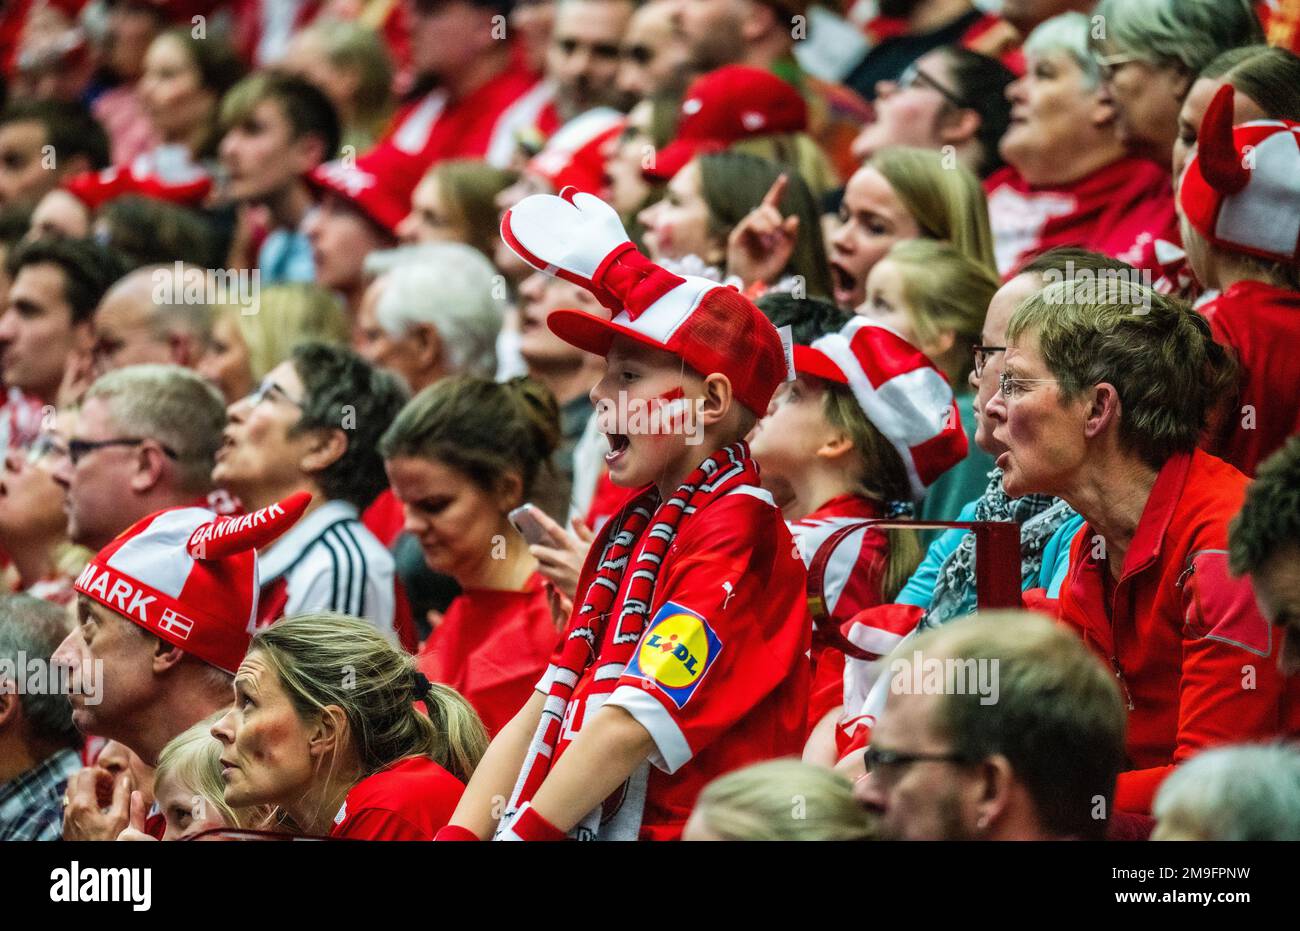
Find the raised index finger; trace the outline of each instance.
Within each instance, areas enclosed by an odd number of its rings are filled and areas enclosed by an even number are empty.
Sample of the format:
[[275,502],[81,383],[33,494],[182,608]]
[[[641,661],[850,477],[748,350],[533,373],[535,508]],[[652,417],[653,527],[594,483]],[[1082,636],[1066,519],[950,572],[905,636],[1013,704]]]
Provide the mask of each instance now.
[[763,198],[762,204],[779,210],[779,205],[788,184],[788,177],[786,173],[781,173],[773,183]]

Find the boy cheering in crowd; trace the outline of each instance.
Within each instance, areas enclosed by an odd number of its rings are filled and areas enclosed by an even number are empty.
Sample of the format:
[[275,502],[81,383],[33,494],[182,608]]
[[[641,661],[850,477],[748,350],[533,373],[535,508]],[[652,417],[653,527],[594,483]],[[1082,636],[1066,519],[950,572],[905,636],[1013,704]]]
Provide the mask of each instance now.
[[[614,483],[638,490],[593,544],[582,573],[569,626],[535,695],[496,737],[442,837],[520,839],[671,839],[679,836],[700,788],[716,775],[758,760],[797,753],[807,705],[810,628],[805,602],[803,565],[778,509],[759,485],[758,470],[744,441],[788,371],[780,338],[771,323],[739,292],[700,278],[682,278],[652,264],[631,245],[612,206],[568,188],[561,197],[541,195],[522,200],[501,222],[505,240],[526,262],[587,286],[616,317],[562,310],[551,313],[547,325],[567,342],[605,357],[605,375],[590,392],[611,445],[606,460]],[[510,799],[504,814],[496,801]]]

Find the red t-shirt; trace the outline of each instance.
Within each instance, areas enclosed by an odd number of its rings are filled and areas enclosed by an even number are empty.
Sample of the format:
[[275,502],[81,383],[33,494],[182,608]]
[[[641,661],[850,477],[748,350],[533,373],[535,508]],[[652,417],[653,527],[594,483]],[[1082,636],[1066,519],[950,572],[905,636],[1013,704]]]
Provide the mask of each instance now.
[[1300,293],[1255,281],[1240,281],[1200,308],[1210,325],[1215,340],[1232,350],[1240,365],[1238,397],[1224,413],[1223,423],[1209,450],[1252,477],[1259,463],[1282,446],[1288,437],[1300,432],[1300,312]]
[[464,790],[464,785],[436,762],[422,756],[405,758],[363,779],[352,788],[335,818],[330,837],[363,840],[431,841],[435,833],[448,823]]
[[483,158],[497,167],[507,167],[515,150],[515,133],[534,127],[551,95],[549,87],[539,84],[537,76],[517,64],[513,64],[462,99],[451,101],[444,89],[435,89],[399,112],[390,129],[375,148],[388,147],[399,153],[398,158],[413,158],[425,169],[442,160],[464,158]]
[[1257,741],[1296,734],[1300,707],[1300,679],[1282,677],[1276,662],[1282,638],[1259,613],[1248,578],[1232,577],[1227,568],[1227,526],[1240,507],[1248,480],[1237,469],[1199,450],[1171,457],[1160,470],[1124,558],[1121,577],[1114,582],[1107,562],[1092,544],[1094,532],[1086,523],[1075,538],[1059,604],[1062,620],[1075,629],[1117,675],[1129,710],[1126,743],[1130,769],[1118,775],[1115,808],[1145,815],[1161,781],[1178,764],[1211,745]]
[[550,611],[543,576],[534,572],[523,591],[466,589],[452,601],[442,621],[423,644],[418,660],[420,669],[429,679],[454,687],[475,707],[491,734],[497,733],[531,697],[537,679],[544,673],[559,636]]
[[[823,595],[828,615],[838,622],[847,621],[862,610],[882,603],[881,588],[888,557],[888,539],[884,532],[862,530],[852,533],[838,545],[828,560],[823,581]],[[832,499],[804,518],[790,523],[790,529],[808,568],[822,546],[838,529],[862,521],[884,516],[878,503],[858,495],[846,494]],[[831,710],[843,703],[844,653],[835,647],[826,645],[814,629],[812,641],[813,678],[809,712],[809,726],[814,725]]]
[[[685,519],[663,563],[655,589],[651,615],[630,662],[605,702],[623,708],[648,730],[654,740],[640,839],[666,840],[678,838],[701,789],[715,777],[754,762],[801,753],[806,722],[809,680],[810,621],[806,607],[805,571],[784,521],[765,490],[743,485]],[[596,710],[587,704],[598,661],[580,677],[566,712],[556,751],[557,759],[582,729],[585,717]],[[619,610],[632,574],[625,571],[613,611]],[[577,589],[584,593],[590,581],[593,560],[589,560]]]
[[1069,185],[1032,187],[1013,166],[1004,166],[985,181],[998,272],[1007,278],[1033,257],[1059,246],[1080,246],[1152,271],[1157,268],[1154,243],[1157,238],[1178,242],[1177,223],[1170,172],[1153,161],[1124,157]]

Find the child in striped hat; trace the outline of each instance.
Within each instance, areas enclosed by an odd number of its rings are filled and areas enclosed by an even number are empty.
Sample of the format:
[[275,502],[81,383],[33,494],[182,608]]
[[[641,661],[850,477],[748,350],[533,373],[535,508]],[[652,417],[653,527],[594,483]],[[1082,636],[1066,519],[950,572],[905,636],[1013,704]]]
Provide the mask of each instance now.
[[[804,560],[811,568],[818,553],[829,545],[820,594],[828,616],[840,624],[864,609],[891,602],[922,557],[916,533],[862,528],[833,543],[831,539],[839,530],[864,520],[907,516],[936,478],[965,459],[968,443],[948,380],[923,353],[890,328],[855,316],[838,332],[826,334],[808,346],[794,346],[794,365],[799,378],[783,386],[752,439],[752,449],[761,466],[765,482],[790,490],[782,508]],[[812,730],[824,718],[834,718],[843,702],[845,654],[814,632],[814,676],[809,725]],[[873,629],[863,648],[883,657],[914,623],[909,617],[907,629]]]
[[[612,206],[568,188],[562,195],[526,197],[502,218],[502,238],[530,265],[588,288],[615,317],[558,309],[547,319],[552,331],[573,345],[605,357],[605,374],[591,392],[611,448],[606,460],[613,482],[637,492],[594,541],[578,583],[575,611],[536,693],[497,736],[469,785],[443,839],[672,839],[679,836],[700,789],[715,776],[753,761],[799,753],[806,719],[810,625],[806,611],[803,565],[744,440],[790,369],[781,338],[766,317],[738,291],[707,280],[674,275],[648,261],[630,242]],[[494,800],[508,798],[504,813]]]
[[1254,121],[1232,127],[1234,87],[1225,83],[1206,110],[1196,150],[1187,162],[1179,188],[1183,240],[1191,267],[1203,286],[1221,291],[1218,297],[1200,307],[1217,342],[1231,348],[1241,364],[1237,398],[1226,399],[1204,446],[1248,475],[1290,436],[1300,431],[1300,356],[1294,350],[1300,343],[1300,124],[1281,120]]

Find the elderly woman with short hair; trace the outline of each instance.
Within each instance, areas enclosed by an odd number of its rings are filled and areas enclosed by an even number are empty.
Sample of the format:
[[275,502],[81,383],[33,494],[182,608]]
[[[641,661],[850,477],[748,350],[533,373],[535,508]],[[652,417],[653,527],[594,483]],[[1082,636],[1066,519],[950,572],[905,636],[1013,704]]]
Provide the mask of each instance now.
[[1256,607],[1247,581],[1230,577],[1226,560],[1228,522],[1241,506],[1248,480],[1242,473],[1196,448],[1210,407],[1234,375],[1234,365],[1211,337],[1207,322],[1187,306],[1127,280],[1113,278],[1082,289],[1075,280],[1051,284],[1021,304],[1010,321],[999,389],[985,406],[996,439],[1006,450],[997,458],[1007,495],[1049,494],[1067,501],[1086,521],[1075,540],[1060,598],[1061,616],[1115,669],[1129,709],[1127,752],[1131,768],[1119,777],[1116,808],[1145,814],[1160,780],[1176,765],[1208,745],[1270,737],[1287,729],[1284,710],[1300,687],[1286,684],[1276,665],[1277,639]]
[[1170,164],[1178,129],[1178,113],[1198,74],[1218,55],[1231,48],[1262,42],[1264,37],[1251,0],[1101,0],[1090,19],[1104,28],[1091,31],[1091,42],[1108,96],[1117,108],[1119,137],[1131,154],[1149,158],[1164,166]]
[[1141,267],[1155,268],[1154,237],[1176,240],[1177,230],[1172,189],[1166,166],[1128,155],[1116,131],[1116,109],[1102,86],[1100,72],[1089,48],[1090,20],[1083,13],[1068,13],[1049,19],[1032,32],[1025,43],[1026,73],[1007,88],[1012,120],[998,147],[1006,165],[985,181],[999,273],[1010,278],[1030,259],[1056,246],[1081,246]]
[[1300,749],[1281,745],[1221,747],[1198,755],[1165,781],[1153,805],[1157,824],[1152,840],[1232,841],[1300,841]]

